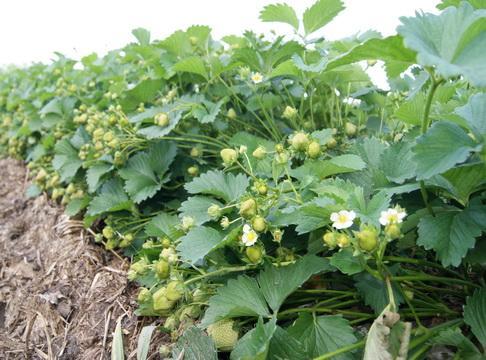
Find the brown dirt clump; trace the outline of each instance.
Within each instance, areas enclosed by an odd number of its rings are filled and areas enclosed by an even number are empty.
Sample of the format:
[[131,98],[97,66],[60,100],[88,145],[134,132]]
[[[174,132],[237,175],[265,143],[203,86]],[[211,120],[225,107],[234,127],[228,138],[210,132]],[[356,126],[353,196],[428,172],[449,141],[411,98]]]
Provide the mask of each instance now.
[[[116,254],[108,252],[90,241],[80,222],[66,217],[61,207],[42,196],[35,199],[27,199],[24,194],[29,178],[22,163],[9,159],[0,160],[0,359],[110,359],[111,339],[118,319],[120,319],[125,335],[126,355],[128,359],[136,359],[136,341],[141,328],[154,319],[139,319],[133,314],[136,307],[136,289],[127,282],[126,273],[129,263]],[[153,344],[160,343],[154,334]]]

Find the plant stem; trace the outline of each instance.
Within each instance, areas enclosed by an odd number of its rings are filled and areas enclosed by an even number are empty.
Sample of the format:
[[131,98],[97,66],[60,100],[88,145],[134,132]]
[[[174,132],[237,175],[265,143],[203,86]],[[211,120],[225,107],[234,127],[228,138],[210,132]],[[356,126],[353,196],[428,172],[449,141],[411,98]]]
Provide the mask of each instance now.
[[453,283],[480,288],[480,286],[476,284],[472,283],[468,281],[458,279],[443,277],[434,276],[430,275],[408,275],[404,276],[393,276],[392,279],[394,281],[433,281],[447,283]]
[[363,347],[365,344],[365,340],[362,340],[358,342],[338,349],[334,351],[328,353],[315,358],[312,360],[321,360],[330,359],[335,356],[354,350]]

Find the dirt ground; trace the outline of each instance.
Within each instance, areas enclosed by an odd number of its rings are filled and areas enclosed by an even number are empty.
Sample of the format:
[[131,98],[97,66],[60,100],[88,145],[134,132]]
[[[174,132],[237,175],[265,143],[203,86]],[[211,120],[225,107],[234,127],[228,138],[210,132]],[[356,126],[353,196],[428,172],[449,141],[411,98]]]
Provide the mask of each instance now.
[[[42,196],[35,199],[27,199],[24,194],[28,183],[28,175],[22,163],[9,159],[0,159],[0,359],[75,359],[90,360],[110,358],[111,341],[117,320],[121,319],[124,332],[125,354],[127,359],[136,359],[136,339],[142,327],[151,323],[155,319],[141,318],[134,316],[136,288],[127,282],[126,273],[128,262],[93,243],[78,221],[67,219],[61,207]],[[158,358],[155,349],[161,342],[161,335],[154,335],[151,359]]]

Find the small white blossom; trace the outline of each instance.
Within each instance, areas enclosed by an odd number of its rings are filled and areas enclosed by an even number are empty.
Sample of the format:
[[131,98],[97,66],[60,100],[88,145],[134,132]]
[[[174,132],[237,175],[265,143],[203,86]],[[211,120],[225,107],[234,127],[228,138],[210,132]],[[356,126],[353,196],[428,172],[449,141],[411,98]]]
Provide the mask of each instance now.
[[254,84],[258,84],[262,82],[263,80],[263,75],[258,72],[254,72],[256,73],[252,73],[251,78]]
[[385,211],[382,211],[380,215],[379,221],[381,225],[385,226],[391,224],[395,224],[402,223],[403,219],[407,216],[406,211],[398,207],[394,207],[396,208],[390,208]]
[[351,97],[348,97],[343,99],[343,103],[353,106],[359,106],[361,104],[361,100],[360,99],[356,99]]
[[243,231],[242,242],[243,242],[245,246],[251,246],[255,244],[258,239],[258,234],[252,229],[250,225],[246,224],[243,227]]
[[356,213],[354,211],[340,210],[342,211],[332,213],[329,219],[333,222],[332,226],[337,229],[345,229],[350,227],[353,225],[353,221],[356,217]]
[[246,153],[248,149],[247,146],[243,145],[241,145],[239,149],[239,153],[242,154]]

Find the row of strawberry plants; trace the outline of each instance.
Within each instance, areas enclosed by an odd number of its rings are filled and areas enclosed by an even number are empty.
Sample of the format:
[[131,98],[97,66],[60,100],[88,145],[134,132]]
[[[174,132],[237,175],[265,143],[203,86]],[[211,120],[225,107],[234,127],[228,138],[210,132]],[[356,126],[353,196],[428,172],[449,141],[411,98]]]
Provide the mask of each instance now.
[[[319,0],[299,17],[288,4],[269,5],[259,14],[262,21],[284,23],[293,28],[294,36],[259,36],[251,32],[214,41],[207,26],[194,26],[155,42],[144,28],[132,31],[137,41],[99,58],[95,53],[76,62],[61,55],[49,65],[36,64],[26,68],[10,68],[0,72],[0,152],[26,160],[34,182],[27,192],[30,197],[45,192],[65,206],[68,215],[81,218],[96,242],[133,259],[127,276],[140,285],[138,314],[167,317],[161,330],[170,333],[175,345],[160,347],[164,356],[217,359],[217,352],[231,352],[231,359],[355,359],[391,359],[425,359],[430,349],[445,346],[459,358],[482,358],[486,342],[485,239],[481,237],[486,227],[485,182],[486,92],[486,10],[482,1],[443,1],[440,15],[422,14],[402,19],[396,35],[384,38],[372,31],[333,42],[314,35],[344,9],[341,0]],[[383,61],[392,90],[386,92],[373,86],[364,68],[375,66],[377,60]]]

